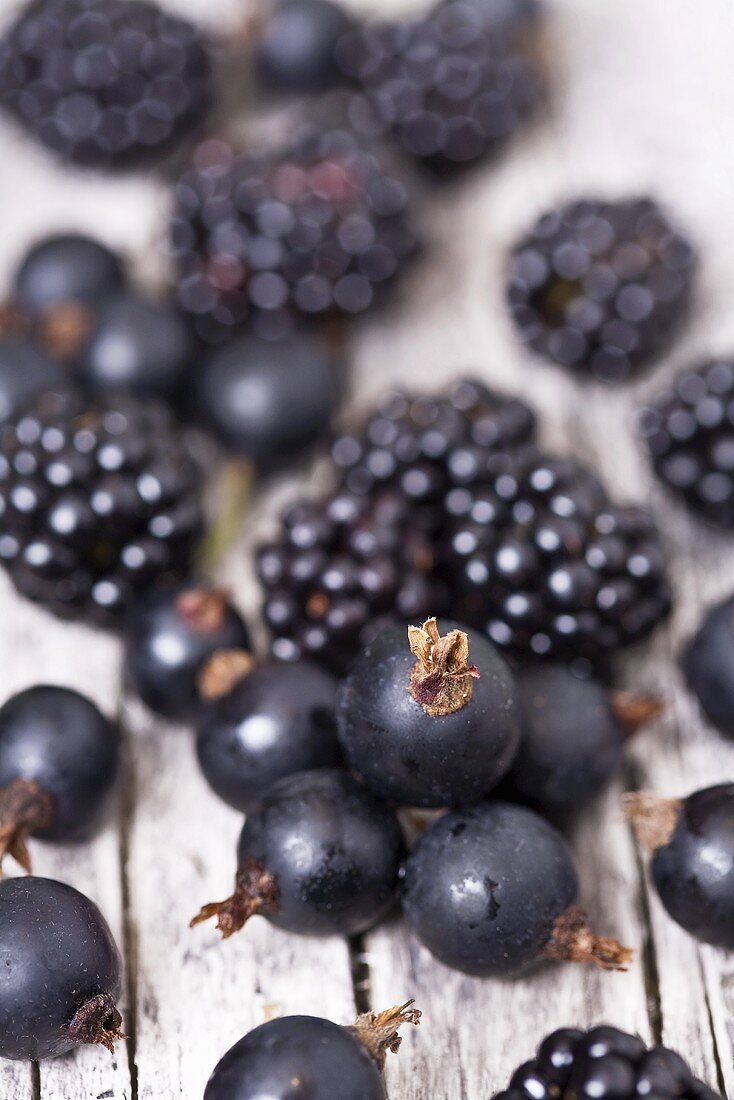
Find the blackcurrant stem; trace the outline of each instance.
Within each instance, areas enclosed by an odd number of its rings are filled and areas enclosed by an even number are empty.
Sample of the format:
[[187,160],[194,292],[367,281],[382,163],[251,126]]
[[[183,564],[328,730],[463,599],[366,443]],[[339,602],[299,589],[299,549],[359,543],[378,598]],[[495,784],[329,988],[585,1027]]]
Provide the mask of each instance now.
[[83,1004],[73,1017],[66,1030],[70,1040],[79,1044],[95,1044],[102,1045],[113,1054],[115,1050],[114,1041],[123,1041],[128,1037],[121,1031],[122,1017],[109,994],[99,994]]
[[55,357],[67,359],[79,353],[92,328],[92,315],[90,310],[79,303],[67,302],[50,308],[45,312],[38,325],[38,335],[41,343],[47,351]]
[[403,1004],[378,1013],[372,1012],[363,1013],[357,1019],[354,1024],[347,1028],[367,1051],[376,1063],[381,1073],[384,1069],[387,1052],[397,1053],[402,1040],[398,1029],[404,1024],[418,1025],[421,1018],[420,1010],[413,1008],[415,1001],[411,999]]
[[543,952],[544,956],[549,959],[572,962],[589,962],[604,970],[625,971],[633,958],[633,950],[622,945],[615,938],[598,936],[589,927],[588,920],[583,910],[576,906],[572,906],[559,916],[554,925],[550,939]]
[[229,593],[225,588],[201,587],[182,591],[175,600],[175,610],[182,620],[193,630],[203,634],[214,634],[222,627],[229,600]]
[[220,472],[215,489],[215,518],[200,546],[197,555],[197,566],[205,576],[212,573],[240,534],[243,522],[248,511],[255,474],[254,465],[247,460],[239,458],[227,461]]
[[0,790],[0,878],[2,874],[2,863],[5,856],[10,855],[26,873],[31,873],[31,863],[26,841],[28,836],[47,828],[52,824],[55,810],[53,798],[33,780],[16,779]]
[[197,677],[197,688],[199,696],[207,702],[215,701],[225,697],[250,674],[256,663],[253,655],[246,650],[233,648],[217,651],[205,664]]
[[676,827],[680,814],[681,800],[664,798],[648,791],[639,791],[623,796],[622,804],[624,817],[632,826],[639,844],[648,852],[652,852],[668,843]]
[[469,652],[468,634],[459,630],[453,630],[443,638],[439,632],[436,619],[432,617],[426,620],[421,627],[408,626],[408,643],[416,661],[411,673],[408,688],[413,698],[429,716],[438,717],[453,713],[464,707],[472,698],[474,680],[480,676],[475,666],[468,664]]
[[664,704],[661,700],[652,696],[640,695],[632,692],[619,691],[612,694],[611,705],[613,713],[625,736],[632,736],[642,727],[662,714],[664,710]]
[[266,914],[276,911],[278,907],[278,888],[275,878],[256,860],[248,859],[238,869],[235,881],[235,890],[232,896],[223,901],[206,904],[190,922],[190,928],[212,918],[217,917],[217,927],[225,940],[241,929],[254,914]]

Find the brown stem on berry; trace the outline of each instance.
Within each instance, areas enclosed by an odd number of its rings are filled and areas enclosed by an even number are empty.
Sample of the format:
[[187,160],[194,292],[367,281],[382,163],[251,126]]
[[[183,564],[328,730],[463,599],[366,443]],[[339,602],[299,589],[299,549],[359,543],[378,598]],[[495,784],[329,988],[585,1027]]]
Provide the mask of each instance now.
[[72,357],[80,351],[91,330],[92,318],[90,310],[82,304],[74,302],[65,302],[47,309],[44,313],[38,327],[38,335],[43,346],[54,356],[64,359]]
[[0,876],[2,872],[2,860],[7,855],[11,855],[26,873],[31,873],[31,863],[26,841],[28,836],[48,828],[53,822],[55,808],[52,796],[40,787],[35,780],[16,779],[0,790]]
[[586,915],[578,906],[572,906],[559,916],[554,925],[550,939],[543,952],[544,956],[549,959],[574,962],[589,962],[604,970],[625,971],[633,956],[633,950],[622,945],[615,938],[598,936],[590,929]]
[[191,629],[203,634],[212,634],[219,630],[223,624],[228,601],[228,594],[225,589],[201,587],[184,591],[177,596],[175,603],[175,607],[178,614]]
[[642,727],[662,714],[664,707],[663,701],[652,696],[639,695],[632,692],[620,691],[613,693],[611,701],[612,712],[626,737],[632,736]]
[[411,651],[417,660],[410,674],[409,690],[414,700],[432,717],[440,717],[457,711],[466,705],[472,698],[474,680],[480,676],[475,666],[468,664],[469,650],[469,641],[467,633],[456,629],[442,637],[439,632],[436,619],[432,617],[425,621],[422,627],[408,626],[408,639]]
[[640,791],[623,796],[623,813],[625,818],[632,826],[639,844],[648,852],[652,852],[668,843],[677,825],[681,808],[681,800],[663,798],[648,791]]
[[250,674],[255,665],[255,657],[246,650],[233,648],[216,651],[205,664],[197,676],[197,687],[199,696],[206,701],[216,701],[226,696]]
[[401,1025],[408,1023],[418,1026],[422,1013],[412,1007],[415,1002],[411,999],[405,1003],[379,1013],[369,1012],[361,1014],[352,1026],[347,1028],[373,1059],[383,1073],[387,1052],[397,1053],[401,1044],[402,1039],[398,1032]]
[[279,892],[275,878],[257,860],[247,859],[238,869],[235,882],[235,891],[231,897],[221,902],[206,904],[190,922],[190,928],[212,918],[217,917],[217,927],[225,940],[241,929],[254,914],[264,915],[278,910]]
[[0,335],[4,337],[11,337],[25,334],[28,327],[27,320],[14,302],[10,301],[0,302]]
[[123,1041],[128,1037],[121,1031],[122,1017],[109,994],[99,994],[83,1004],[73,1017],[66,1030],[67,1037],[76,1044],[97,1044],[102,1045],[113,1054],[115,1050],[114,1044],[116,1040]]

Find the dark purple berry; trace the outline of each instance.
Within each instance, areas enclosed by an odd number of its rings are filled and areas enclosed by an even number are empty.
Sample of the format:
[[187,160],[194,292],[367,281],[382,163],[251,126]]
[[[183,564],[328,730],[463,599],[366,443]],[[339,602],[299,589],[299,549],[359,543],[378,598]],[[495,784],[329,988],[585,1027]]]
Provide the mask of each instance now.
[[683,656],[684,671],[689,685],[709,721],[727,736],[734,737],[734,595],[709,610]]
[[45,237],[34,244],[21,261],[14,278],[14,296],[16,305],[26,315],[33,318],[42,318],[50,312],[69,305],[94,306],[109,295],[121,291],[126,278],[119,256],[100,241],[82,234],[67,233]]
[[340,74],[335,57],[336,47],[341,37],[354,26],[354,21],[340,4],[331,0],[284,0],[274,8],[258,32],[255,46],[254,59],[261,81],[269,88],[278,92],[309,93],[324,90],[339,81]]
[[17,338],[0,339],[0,424],[13,419],[36,396],[48,390],[62,390],[70,386],[70,380],[66,377],[62,368],[42,350],[28,341]]

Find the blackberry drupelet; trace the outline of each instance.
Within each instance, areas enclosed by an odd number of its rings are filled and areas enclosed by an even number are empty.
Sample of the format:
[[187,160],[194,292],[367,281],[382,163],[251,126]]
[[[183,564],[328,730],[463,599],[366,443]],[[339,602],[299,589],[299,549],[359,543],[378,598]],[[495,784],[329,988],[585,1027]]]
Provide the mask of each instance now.
[[299,501],[290,505],[283,514],[279,539],[258,551],[258,573],[265,592],[264,616],[273,636],[272,651],[277,658],[294,660],[307,655],[342,670],[367,636],[367,627],[381,616],[393,615],[403,621],[422,621],[427,609],[440,615],[450,610],[450,584],[439,568],[436,551],[444,519],[443,498],[471,469],[479,469],[489,454],[517,446],[532,435],[535,420],[529,408],[519,401],[497,395],[480,384],[462,380],[443,398],[387,393],[360,433],[337,437],[331,450],[340,486],[322,501]]
[[212,94],[210,60],[198,31],[190,22],[162,10],[149,0],[33,0],[0,41],[0,102],[40,141],[67,161],[98,169],[125,169],[154,161],[194,130],[208,110]]
[[409,214],[409,194],[404,182],[375,153],[345,129],[325,129],[301,126],[283,151],[259,154],[237,150],[223,141],[211,140],[198,147],[191,167],[177,182],[171,235],[180,306],[193,316],[200,337],[218,343],[246,321],[263,336],[284,330],[297,318],[360,314],[370,306],[379,289],[391,280],[417,245]]
[[200,500],[201,471],[169,413],[161,406],[121,396],[88,406],[78,394],[45,393],[0,430],[0,559],[20,592],[64,617],[83,616],[107,626],[118,618],[134,594],[149,587],[156,580],[185,573],[204,524]]
[[599,1025],[585,1032],[574,1028],[562,1028],[548,1035],[539,1046],[535,1057],[519,1066],[511,1078],[508,1087],[495,1095],[494,1100],[538,1100],[552,1096],[562,1100],[631,1100],[636,1097],[652,1095],[659,1100],[718,1100],[717,1094],[693,1075],[689,1067],[677,1053],[662,1046],[647,1047],[639,1037],[607,1025]]
[[692,245],[677,231],[657,204],[647,197],[611,202],[583,197],[541,214],[526,237],[516,245],[509,262],[507,293],[511,313],[525,343],[542,356],[575,371],[612,383],[627,380],[636,370],[665,350],[689,303],[694,263]]
[[491,10],[469,0],[442,4],[427,15],[354,29],[340,38],[336,48],[337,60],[345,76],[359,87],[350,104],[350,117],[356,128],[375,134],[391,134],[405,153],[440,175],[477,162],[512,134],[540,97],[542,83],[532,48],[537,12],[527,12],[526,18],[493,18]]
[[640,434],[650,455],[658,477],[694,510],[716,526],[734,528],[734,361],[716,360],[683,372],[647,406],[641,409],[638,421]]
[[453,613],[472,625],[481,626],[495,645],[516,655],[543,658],[586,658],[596,664],[604,654],[645,637],[668,612],[671,598],[659,536],[652,519],[643,508],[614,504],[594,474],[571,459],[550,456],[530,445],[486,457],[479,472],[446,495],[446,568],[454,583]]

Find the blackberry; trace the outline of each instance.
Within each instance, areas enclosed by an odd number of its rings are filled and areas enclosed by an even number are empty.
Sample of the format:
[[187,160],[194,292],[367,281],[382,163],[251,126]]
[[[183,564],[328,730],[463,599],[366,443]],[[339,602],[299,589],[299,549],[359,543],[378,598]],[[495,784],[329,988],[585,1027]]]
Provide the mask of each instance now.
[[210,58],[198,31],[190,22],[163,11],[149,0],[33,0],[0,41],[0,104],[8,110],[40,141],[66,161],[97,169],[125,169],[154,161],[192,131],[207,113],[212,95]]
[[200,494],[201,471],[164,407],[122,396],[89,407],[77,393],[46,393],[0,429],[0,559],[20,592],[64,617],[84,616],[107,626],[119,617],[133,594],[150,586],[154,580],[185,572],[203,527]]
[[512,134],[540,97],[542,81],[530,47],[537,12],[528,11],[526,17],[494,18],[490,6],[454,0],[423,16],[358,28],[340,38],[336,47],[337,60],[345,76],[359,87],[350,104],[350,117],[355,128],[375,134],[391,134],[404,152],[440,175],[474,163],[495,149]]
[[535,420],[529,408],[517,400],[501,397],[477,383],[465,381],[457,383],[446,398],[412,397],[402,393],[387,393],[361,433],[341,435],[331,447],[339,485],[333,493],[321,501],[297,501],[285,508],[279,540],[260,548],[257,558],[258,573],[265,592],[264,616],[273,636],[272,651],[277,658],[294,660],[307,655],[342,670],[368,635],[368,626],[381,616],[394,615],[402,620],[423,621],[427,609],[441,616],[451,609],[451,585],[438,566],[437,548],[444,519],[444,498],[452,487],[496,451],[512,447],[531,437]]
[[300,127],[282,151],[261,154],[237,150],[223,141],[211,140],[198,147],[192,165],[176,184],[171,236],[180,305],[193,317],[200,336],[214,342],[223,341],[233,329],[247,322],[262,334],[281,331],[297,318],[362,313],[371,305],[377,292],[394,277],[417,244],[409,213],[409,193],[402,179],[346,129]]
[[734,360],[716,360],[683,372],[649,404],[640,411],[638,421],[640,434],[651,457],[657,476],[695,511],[717,526],[734,529]]
[[666,348],[689,303],[694,262],[693,246],[677,231],[657,204],[648,197],[609,202],[594,198],[580,198],[543,213],[513,251],[509,263],[507,295],[511,312],[524,342],[542,356],[575,371],[611,383],[623,381]]
[[671,598],[659,536],[651,518],[643,508],[612,503],[599,480],[588,470],[571,459],[548,456],[532,445],[490,455],[474,478],[455,488],[446,496],[446,563],[454,585],[454,613],[465,621],[482,627],[496,646],[519,656],[568,659],[585,658],[596,664],[607,653],[646,636],[668,612]]
[[647,1047],[639,1037],[607,1025],[599,1025],[585,1032],[574,1028],[562,1028],[548,1035],[539,1046],[535,1057],[519,1066],[511,1078],[507,1089],[496,1094],[493,1100],[536,1100],[551,1096],[564,1100],[625,1100],[652,1094],[659,1100],[716,1100],[717,1094],[694,1077],[689,1067],[677,1053],[662,1046]]

